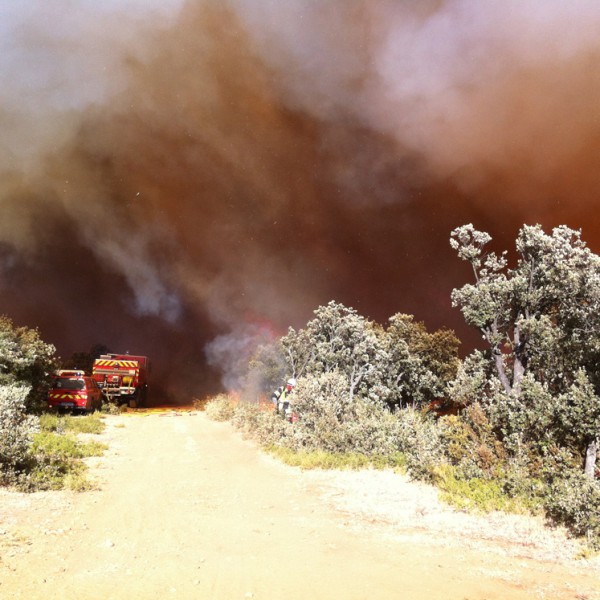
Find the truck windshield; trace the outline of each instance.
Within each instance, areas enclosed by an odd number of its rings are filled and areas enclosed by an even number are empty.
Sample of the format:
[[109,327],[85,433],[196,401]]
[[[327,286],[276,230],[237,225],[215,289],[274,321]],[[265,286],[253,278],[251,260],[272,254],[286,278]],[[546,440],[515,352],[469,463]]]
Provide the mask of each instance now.
[[85,386],[84,381],[79,379],[61,378],[57,378],[54,383],[53,387],[58,389],[75,390],[83,390]]

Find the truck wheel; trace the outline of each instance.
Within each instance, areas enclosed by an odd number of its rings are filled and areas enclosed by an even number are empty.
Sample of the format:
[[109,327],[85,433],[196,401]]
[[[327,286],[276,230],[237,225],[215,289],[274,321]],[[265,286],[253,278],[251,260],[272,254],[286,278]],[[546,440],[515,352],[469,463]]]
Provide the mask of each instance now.
[[129,407],[132,408],[136,408],[141,407],[141,403],[140,392],[138,388],[134,393],[133,397],[129,400]]

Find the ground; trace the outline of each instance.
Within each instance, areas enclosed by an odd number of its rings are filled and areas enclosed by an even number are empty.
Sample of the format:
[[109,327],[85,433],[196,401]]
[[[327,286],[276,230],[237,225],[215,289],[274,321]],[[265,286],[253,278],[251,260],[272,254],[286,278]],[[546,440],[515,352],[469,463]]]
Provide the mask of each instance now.
[[211,422],[203,413],[192,411],[141,412],[109,417],[103,438],[111,448],[101,459],[90,459],[90,472],[101,488],[90,493],[54,492],[24,494],[0,490],[0,599],[148,600],[157,598],[200,599],[341,599],[514,600],[549,599],[600,600],[600,559],[575,559],[580,548],[560,530],[548,530],[540,520],[502,515],[478,517],[456,512],[439,502],[435,489],[410,482],[403,476],[388,471],[334,472],[305,472],[286,466],[259,451],[253,443],[242,439],[228,424]]

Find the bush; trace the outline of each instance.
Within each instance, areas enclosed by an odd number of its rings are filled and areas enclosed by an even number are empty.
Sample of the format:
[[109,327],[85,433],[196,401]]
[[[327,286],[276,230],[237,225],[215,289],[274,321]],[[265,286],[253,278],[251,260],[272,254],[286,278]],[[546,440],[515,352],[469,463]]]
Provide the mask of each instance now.
[[84,416],[76,417],[66,416],[66,429],[75,433],[95,434],[99,434],[103,432],[106,426],[98,412],[97,413]]
[[249,402],[241,401],[234,407],[233,414],[231,418],[232,424],[238,429],[245,433],[250,434],[254,433],[259,426],[261,411],[259,405],[253,402]]
[[373,467],[378,468],[395,468],[405,472],[405,463],[404,456],[400,454],[388,457],[375,458],[358,453],[334,453],[321,450],[308,451],[304,450],[298,452],[278,446],[271,446],[266,450],[287,464],[304,469],[326,469],[349,470]]
[[554,481],[550,487],[545,506],[548,515],[556,522],[564,524],[575,534],[586,538],[590,546],[596,550],[600,550],[600,485],[598,481],[588,479],[582,474],[573,470],[568,476]]
[[43,490],[57,490],[65,487],[79,491],[90,489],[90,485],[84,477],[86,468],[80,459],[95,456],[100,456],[107,449],[106,445],[95,441],[87,442],[81,442],[68,435],[47,431],[35,434],[30,450],[34,463],[30,473],[20,478],[20,487],[26,491]]
[[434,469],[434,483],[442,490],[441,499],[449,504],[462,510],[486,512],[497,511],[503,511],[515,513],[527,513],[538,512],[541,503],[535,501],[527,494],[517,494],[509,492],[502,477],[487,478],[483,477],[477,477],[465,478],[460,469],[450,465],[442,465]]
[[226,394],[220,394],[215,397],[206,403],[205,410],[206,413],[209,418],[215,421],[229,421],[234,417],[235,405],[233,398]]
[[31,453],[42,460],[47,461],[67,461],[73,459],[78,459],[101,455],[103,451],[107,448],[104,444],[94,441],[88,442],[82,442],[67,435],[58,434],[50,432],[42,432],[35,434],[31,448]]
[[294,425],[291,438],[285,440],[285,445],[296,450],[321,450],[338,454],[357,453],[369,456],[394,454],[398,448],[397,418],[384,406],[356,396],[350,397],[348,393],[346,377],[334,371],[317,377],[307,377],[299,381],[292,409],[298,414],[298,420]]
[[256,423],[256,428],[252,433],[252,437],[263,447],[275,446],[280,447],[284,447],[287,440],[291,439],[295,425],[289,422],[273,411],[262,411],[259,416]]
[[398,446],[397,450],[405,455],[409,474],[416,479],[430,481],[433,475],[433,471],[436,466],[447,462],[444,441],[441,435],[440,423],[430,416],[415,409],[407,408],[394,413],[397,420],[397,434]]
[[37,330],[26,327],[16,327],[8,317],[0,315],[0,385],[19,384],[28,387],[28,392],[25,402],[27,412],[41,412],[45,405],[46,394],[52,373],[57,366],[54,346],[44,343],[40,338]]
[[39,427],[41,431],[50,432],[63,433],[66,428],[66,419],[53,412],[41,414],[39,420]]
[[504,447],[494,434],[492,427],[481,405],[476,403],[463,410],[460,416],[445,416],[440,421],[440,431],[445,447],[445,452],[449,461],[459,469],[465,478],[473,478],[488,477],[497,469],[501,467],[506,459],[506,451]]
[[14,483],[19,474],[27,468],[30,461],[28,450],[38,425],[38,418],[26,414],[25,405],[29,390],[27,386],[16,384],[8,384],[0,386],[0,484],[6,485]]

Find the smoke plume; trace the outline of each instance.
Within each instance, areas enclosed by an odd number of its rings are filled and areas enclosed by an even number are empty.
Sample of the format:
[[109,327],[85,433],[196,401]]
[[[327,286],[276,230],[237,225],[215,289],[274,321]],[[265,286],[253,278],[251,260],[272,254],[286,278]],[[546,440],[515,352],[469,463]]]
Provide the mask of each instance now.
[[449,299],[451,288],[462,285],[469,274],[448,248],[449,230],[468,221],[490,232],[502,247],[509,246],[522,222],[583,227],[583,236],[595,250],[599,245],[595,198],[599,187],[600,113],[600,6],[586,1],[481,2],[474,0],[372,1],[145,0],[93,3],[65,0],[4,3],[0,11],[0,311],[22,324],[34,325],[65,355],[101,342],[116,350],[152,356],[167,394],[182,398],[216,389],[219,368],[235,383],[240,358],[256,340],[305,324],[315,307],[334,298],[381,322],[397,311],[412,313],[432,327],[451,326],[472,343]]

